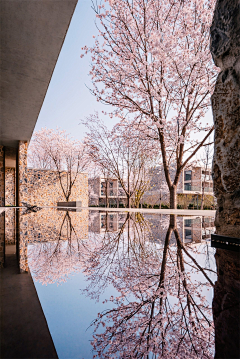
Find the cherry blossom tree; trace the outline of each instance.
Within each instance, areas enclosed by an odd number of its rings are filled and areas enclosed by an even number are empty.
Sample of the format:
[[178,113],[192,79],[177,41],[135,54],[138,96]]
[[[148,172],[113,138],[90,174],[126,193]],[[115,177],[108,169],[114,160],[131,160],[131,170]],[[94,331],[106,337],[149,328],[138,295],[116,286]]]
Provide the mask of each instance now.
[[87,153],[93,163],[100,168],[106,179],[113,178],[117,178],[127,198],[128,207],[134,206],[138,207],[142,196],[149,186],[151,173],[150,169],[156,164],[156,155],[154,158],[155,149],[151,142],[146,139],[144,140],[140,138],[139,134],[141,130],[140,125],[130,126],[129,122],[125,119],[114,126],[112,130],[108,130],[104,123],[99,119],[98,114],[90,116],[82,122],[88,130],[84,144],[85,144]]
[[[211,168],[212,161],[213,157],[213,142],[209,140],[204,147],[204,150],[201,156],[200,161],[201,165],[203,166],[203,170],[202,187],[201,206],[201,210],[203,209],[204,201],[206,198],[205,194],[206,196],[205,190],[207,186],[208,190],[210,189],[210,181],[212,181]],[[210,204],[213,205],[213,203]],[[212,191],[213,193],[213,188]]]
[[128,358],[155,358],[159,357],[168,358],[213,358],[214,348],[214,331],[211,308],[211,304],[205,297],[207,291],[212,288],[213,284],[211,277],[212,269],[206,268],[198,262],[198,257],[201,253],[201,246],[193,248],[183,245],[177,228],[176,217],[172,216],[169,222],[165,237],[159,244],[151,236],[150,227],[144,217],[140,221],[136,215],[128,214],[125,219],[124,225],[115,233],[107,232],[100,237],[92,234],[88,250],[83,254],[84,262],[83,266],[89,285],[84,292],[92,298],[97,300],[108,284],[112,284],[118,292],[117,296],[113,296],[105,301],[111,303],[110,309],[98,314],[98,318],[91,324],[96,328],[92,345],[97,354],[96,357],[107,358],[123,357]]
[[69,201],[72,191],[72,189],[77,179],[79,173],[87,168],[87,159],[84,146],[81,142],[72,139],[69,134],[67,134],[65,130],[55,129],[57,130],[43,128],[34,134],[29,146],[28,155],[30,165],[36,168],[47,169],[52,169],[56,171],[58,176],[59,182],[66,201]]
[[[209,30],[212,20],[212,16],[216,0],[109,0],[108,5],[101,4],[95,7],[98,24],[99,34],[93,47],[84,46],[83,51],[91,54],[92,61],[90,74],[92,78],[93,87],[91,91],[98,101],[114,107],[111,116],[116,115],[123,119],[128,113],[134,121],[142,122],[146,128],[140,135],[156,140],[159,144],[166,181],[170,192],[170,208],[176,208],[176,190],[181,172],[185,166],[194,156],[212,132],[214,127],[201,122],[210,105],[210,97],[215,81],[217,70],[213,63],[209,49]],[[175,170],[172,175],[169,166],[174,165]]]

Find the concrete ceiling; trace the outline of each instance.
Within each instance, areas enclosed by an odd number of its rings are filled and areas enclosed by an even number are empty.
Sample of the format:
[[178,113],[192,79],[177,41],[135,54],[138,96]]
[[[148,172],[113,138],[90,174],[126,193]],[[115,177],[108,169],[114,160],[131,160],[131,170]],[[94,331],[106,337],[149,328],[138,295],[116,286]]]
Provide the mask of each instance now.
[[78,0],[0,0],[0,45],[1,49],[0,58],[0,128],[0,145],[12,147],[18,147],[18,140],[30,140],[32,134],[55,66],[71,20],[77,1]]

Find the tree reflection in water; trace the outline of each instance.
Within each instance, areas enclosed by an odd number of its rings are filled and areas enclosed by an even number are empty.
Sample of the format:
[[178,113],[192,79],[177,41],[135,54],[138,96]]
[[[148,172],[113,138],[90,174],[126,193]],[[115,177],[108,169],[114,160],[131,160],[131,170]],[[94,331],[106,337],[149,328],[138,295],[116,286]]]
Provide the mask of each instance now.
[[28,260],[31,268],[31,272],[34,276],[36,280],[45,285],[55,283],[59,284],[66,281],[70,274],[81,271],[81,263],[80,259],[81,251],[81,244],[82,240],[78,235],[73,225],[70,213],[67,211],[63,218],[57,238],[53,241],[35,243],[34,245],[29,247],[28,252]]
[[[31,271],[36,279],[44,284],[60,282],[65,281],[70,273],[82,270],[87,280],[87,287],[83,290],[84,294],[95,300],[99,299],[109,284],[117,290],[118,295],[107,299],[110,309],[98,314],[97,318],[90,324],[94,329],[92,345],[95,353],[95,357],[108,358],[214,358],[214,332],[211,303],[205,297],[208,290],[212,290],[214,271],[209,267],[208,262],[213,252],[208,250],[208,246],[203,244],[191,245],[183,244],[177,226],[177,217],[171,214],[170,219],[162,218],[162,223],[165,228],[165,238],[158,239],[154,238],[151,223],[141,213],[125,213],[121,225],[115,232],[110,232],[105,225],[105,232],[97,233],[89,232],[88,240],[82,240],[75,230],[71,220],[71,213],[67,212],[60,227],[58,239],[52,242],[35,244],[29,248],[29,261],[31,261]],[[108,220],[108,214],[106,214],[106,225]]]
[[[92,240],[85,255],[85,272],[88,277],[89,285],[85,292],[93,298],[97,299],[106,285],[110,283],[118,290],[119,296],[108,299],[116,306],[111,309],[99,314],[97,319],[92,324],[95,329],[93,348],[97,353],[96,357],[107,358],[155,358],[159,357],[170,358],[213,358],[214,352],[214,332],[211,306],[204,296],[204,292],[214,286],[210,276],[211,269],[203,268],[195,258],[199,251],[199,246],[194,250],[183,245],[177,228],[175,216],[171,216],[164,243],[162,245],[151,240],[148,222],[139,214],[128,214],[120,231],[114,234],[106,232],[101,241]],[[172,242],[171,238],[176,238]]]

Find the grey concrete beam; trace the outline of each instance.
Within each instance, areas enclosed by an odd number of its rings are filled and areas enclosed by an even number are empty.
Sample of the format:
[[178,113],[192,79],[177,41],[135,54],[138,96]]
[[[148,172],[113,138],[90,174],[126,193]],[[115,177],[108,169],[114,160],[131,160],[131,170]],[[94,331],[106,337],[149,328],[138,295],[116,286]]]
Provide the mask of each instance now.
[[18,140],[29,141],[33,131],[49,84],[77,2],[77,0],[43,0],[39,1],[35,0],[30,1],[22,0],[15,1],[1,0],[0,5],[0,42],[1,58],[0,69],[1,73],[0,82],[0,99],[1,103],[0,122],[0,144],[6,146],[18,148]]

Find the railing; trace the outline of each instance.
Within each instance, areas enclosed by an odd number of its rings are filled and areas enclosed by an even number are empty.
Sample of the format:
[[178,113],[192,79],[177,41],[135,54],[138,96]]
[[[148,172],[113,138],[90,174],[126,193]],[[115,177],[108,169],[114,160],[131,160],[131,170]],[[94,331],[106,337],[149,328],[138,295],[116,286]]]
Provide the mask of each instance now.
[[[108,189],[107,193],[107,197],[126,197],[126,195],[124,191],[122,190],[116,190]],[[104,188],[102,191],[101,189],[100,196],[102,197],[106,197],[106,191]]]
[[213,192],[213,187],[205,187],[203,188],[204,192]]
[[206,181],[212,181],[213,180],[211,175],[204,175],[204,173],[201,177],[201,178],[203,182]]
[[189,184],[184,184],[184,190],[187,191],[201,191],[201,187],[199,186],[193,186]]

